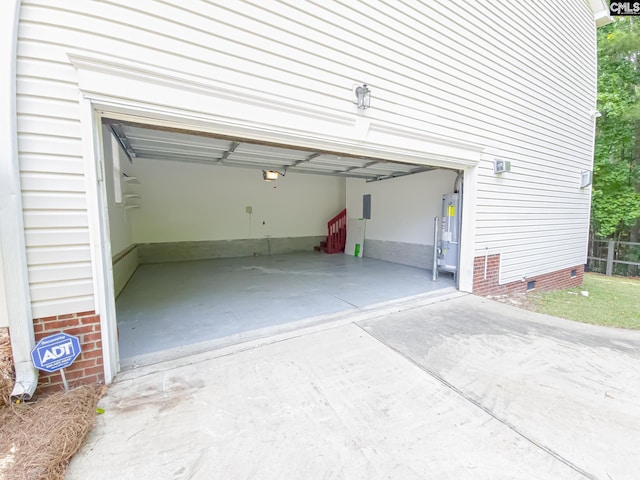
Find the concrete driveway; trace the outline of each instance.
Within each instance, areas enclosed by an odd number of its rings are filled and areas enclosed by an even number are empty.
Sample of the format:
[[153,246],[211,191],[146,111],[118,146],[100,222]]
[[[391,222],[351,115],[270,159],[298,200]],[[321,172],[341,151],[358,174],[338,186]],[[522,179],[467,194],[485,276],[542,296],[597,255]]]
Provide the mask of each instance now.
[[433,303],[415,302],[394,313],[391,309],[343,318],[328,324],[124,372],[100,404],[107,412],[99,417],[87,443],[72,461],[66,479],[434,479],[638,479],[640,470],[640,332],[606,329],[539,315],[468,294]]

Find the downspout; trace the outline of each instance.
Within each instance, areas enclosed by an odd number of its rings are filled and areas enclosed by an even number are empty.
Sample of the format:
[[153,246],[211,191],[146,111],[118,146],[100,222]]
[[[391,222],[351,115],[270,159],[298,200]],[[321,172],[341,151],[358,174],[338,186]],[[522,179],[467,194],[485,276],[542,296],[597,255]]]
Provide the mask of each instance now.
[[6,65],[0,77],[0,98],[5,98],[1,103],[6,106],[0,112],[0,226],[0,253],[2,261],[6,302],[11,343],[16,379],[11,398],[26,400],[31,399],[37,386],[39,372],[32,366],[31,355],[35,342],[28,277],[19,164],[17,140],[16,87],[16,68],[17,38],[21,0],[8,0],[3,8],[4,13],[0,18],[0,65]]

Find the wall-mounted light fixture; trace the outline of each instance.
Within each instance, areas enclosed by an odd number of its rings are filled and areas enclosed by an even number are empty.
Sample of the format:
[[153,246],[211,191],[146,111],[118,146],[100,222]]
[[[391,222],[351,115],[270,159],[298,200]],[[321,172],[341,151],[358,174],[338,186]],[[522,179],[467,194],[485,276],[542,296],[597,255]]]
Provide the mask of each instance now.
[[582,172],[581,170],[580,184],[580,188],[585,188],[590,185],[592,184],[592,171],[590,170],[583,170]]
[[284,172],[280,172],[273,170],[263,170],[263,179],[266,181],[272,181],[277,180],[279,176],[283,176],[284,177],[286,173],[286,169]]
[[362,84],[354,87],[353,91],[355,98],[354,102],[359,109],[365,109],[370,108],[371,96],[371,91],[366,84]]
[[596,119],[602,116],[601,112],[596,109],[593,109],[591,112],[591,119]]

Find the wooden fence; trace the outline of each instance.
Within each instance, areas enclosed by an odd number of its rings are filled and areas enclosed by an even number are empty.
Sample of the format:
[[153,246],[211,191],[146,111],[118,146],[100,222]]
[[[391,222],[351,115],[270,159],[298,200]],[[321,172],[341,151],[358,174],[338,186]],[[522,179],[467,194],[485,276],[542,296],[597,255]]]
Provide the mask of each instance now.
[[589,242],[587,270],[605,274],[610,276],[613,275],[636,277],[640,275],[640,243],[636,242],[626,242],[610,240],[592,240]]

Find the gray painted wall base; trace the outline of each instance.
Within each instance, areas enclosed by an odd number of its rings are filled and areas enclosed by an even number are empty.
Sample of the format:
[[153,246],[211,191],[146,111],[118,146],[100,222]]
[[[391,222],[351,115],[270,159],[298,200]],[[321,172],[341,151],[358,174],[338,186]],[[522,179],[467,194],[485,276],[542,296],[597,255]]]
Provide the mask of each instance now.
[[137,248],[130,249],[126,254],[121,256],[120,254],[116,255],[117,260],[114,262],[113,267],[114,293],[116,297],[120,294],[139,265],[138,250]]
[[313,247],[320,244],[326,238],[323,236],[309,236],[305,237],[291,237],[205,241],[156,243],[138,244],[138,256],[140,264],[159,263],[179,261],[204,260],[206,259],[272,255],[305,251],[313,251]]
[[364,246],[364,256],[367,257],[391,262],[431,270],[433,263],[433,245],[417,244],[400,242],[365,239]]
[[[325,236],[309,236],[307,237],[292,237],[188,242],[175,242],[140,244],[114,265],[114,281],[117,295],[126,284],[138,265],[156,263],[254,256],[262,256],[307,251],[311,251],[324,240]],[[364,249],[364,256],[367,257],[430,270],[432,266],[433,247],[428,245],[366,239]]]

